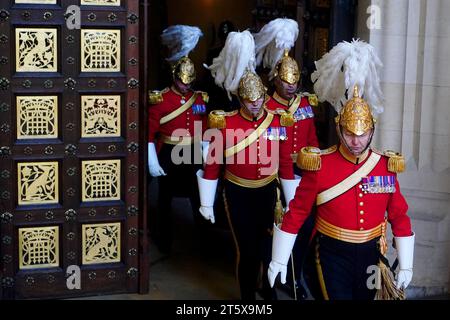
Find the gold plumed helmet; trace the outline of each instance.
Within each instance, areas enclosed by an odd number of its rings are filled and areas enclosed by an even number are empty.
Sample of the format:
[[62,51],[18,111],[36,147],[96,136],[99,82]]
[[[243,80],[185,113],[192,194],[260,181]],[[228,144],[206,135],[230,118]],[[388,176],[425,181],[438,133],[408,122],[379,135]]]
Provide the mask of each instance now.
[[283,58],[281,58],[276,67],[276,70],[274,74],[274,77],[279,76],[281,80],[282,80],[290,84],[294,84],[298,82],[300,78],[299,66],[298,66],[297,62],[293,58],[289,56],[288,51],[289,50],[285,50]]
[[371,109],[367,102],[359,96],[358,88],[355,84],[354,89],[353,98],[349,100],[341,110],[335,120],[337,125],[340,125],[341,127],[358,136],[360,136],[374,128],[375,120],[372,114]]
[[252,72],[247,71],[240,80],[238,90],[238,94],[241,99],[248,100],[253,102],[257,100],[262,97],[266,93],[266,89],[260,77],[256,74]]
[[182,83],[187,85],[193,82],[196,78],[196,74],[195,67],[193,62],[189,57],[185,56],[177,61],[173,66],[172,69],[173,77],[176,78],[180,79]]

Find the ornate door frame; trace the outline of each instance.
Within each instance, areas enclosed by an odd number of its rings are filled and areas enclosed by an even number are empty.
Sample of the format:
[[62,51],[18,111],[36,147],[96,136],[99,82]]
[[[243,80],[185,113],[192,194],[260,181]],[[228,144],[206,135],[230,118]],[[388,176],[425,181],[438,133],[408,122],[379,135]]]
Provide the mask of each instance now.
[[[145,209],[145,155],[139,147],[145,139],[145,122],[140,123],[146,111],[140,107],[145,99],[145,87],[140,86],[139,79],[147,74],[140,67],[145,58],[140,41],[140,12],[147,16],[145,1],[131,0],[40,0],[0,0],[0,238],[1,292],[3,299],[69,297],[111,293],[146,292],[148,287],[148,273],[146,228]],[[76,4],[80,10],[81,28],[69,29],[67,22],[75,17],[66,8]]]

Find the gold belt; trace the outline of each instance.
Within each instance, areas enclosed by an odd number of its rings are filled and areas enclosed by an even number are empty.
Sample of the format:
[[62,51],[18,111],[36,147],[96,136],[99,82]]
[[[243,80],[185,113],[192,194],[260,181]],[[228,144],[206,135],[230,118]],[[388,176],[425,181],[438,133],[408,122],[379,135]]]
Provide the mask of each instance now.
[[160,139],[163,143],[173,145],[192,145],[195,141],[200,141],[200,137],[184,136],[168,136],[161,134]]
[[290,155],[293,161],[293,163],[296,163],[297,162],[298,154],[299,153],[294,153]]
[[369,241],[378,237],[382,236],[385,229],[385,221],[376,227],[369,230],[360,231],[341,228],[333,225],[327,222],[319,216],[317,216],[315,228],[323,234],[335,239],[347,242],[356,243],[363,243]]
[[276,173],[272,175],[266,177],[262,179],[256,180],[252,180],[241,178],[233,174],[227,170],[226,169],[224,176],[224,178],[233,183],[243,187],[250,188],[259,188],[267,185],[273,181],[277,178],[277,174]]

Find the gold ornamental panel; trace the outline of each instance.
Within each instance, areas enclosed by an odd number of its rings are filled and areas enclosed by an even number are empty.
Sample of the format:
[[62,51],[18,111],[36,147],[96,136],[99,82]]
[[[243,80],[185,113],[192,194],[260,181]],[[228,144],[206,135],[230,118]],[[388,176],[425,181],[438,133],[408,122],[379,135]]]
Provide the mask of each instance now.
[[19,269],[33,269],[53,267],[59,267],[59,230],[57,226],[53,226],[51,227],[21,228],[19,228]]
[[57,0],[15,0],[15,3],[18,4],[57,4]]
[[57,72],[57,29],[53,28],[16,28],[16,72]]
[[92,161],[82,161],[82,201],[88,202],[97,201],[120,200],[120,175],[121,167],[120,160],[96,160]]
[[87,5],[104,6],[120,6],[120,0],[81,0],[81,5]]
[[82,137],[88,138],[95,137],[118,137],[121,135],[120,114],[121,100],[119,95],[109,95],[107,96],[82,96],[81,101]]
[[92,264],[109,263],[120,262],[121,256],[120,252],[121,248],[120,244],[121,236],[121,228],[120,223],[107,223],[103,224],[91,224],[82,226],[82,264]]
[[44,204],[59,203],[58,180],[58,162],[29,162],[27,163],[18,163],[18,201],[19,205]]
[[81,31],[81,72],[120,72],[120,57],[121,59],[120,51],[121,39],[120,30],[92,29],[85,29]]
[[57,96],[17,96],[16,100],[17,112],[17,139],[32,139],[53,138],[57,138],[58,132]]

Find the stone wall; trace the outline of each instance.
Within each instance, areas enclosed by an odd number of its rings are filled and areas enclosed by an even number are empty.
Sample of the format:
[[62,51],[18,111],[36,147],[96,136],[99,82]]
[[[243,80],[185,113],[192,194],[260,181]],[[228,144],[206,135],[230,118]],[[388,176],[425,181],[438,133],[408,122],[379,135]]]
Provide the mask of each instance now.
[[[412,298],[449,293],[450,264],[450,69],[450,0],[359,0],[358,5],[357,36],[373,45],[376,49],[384,65],[381,77],[382,87],[385,97],[385,112],[379,117],[374,140],[374,145],[381,149],[390,149],[403,152],[407,163],[407,171],[399,176],[402,190],[410,206],[409,214],[411,218],[416,237],[413,281],[406,294]],[[395,256],[395,252],[391,251],[391,258]]]

